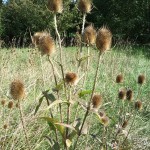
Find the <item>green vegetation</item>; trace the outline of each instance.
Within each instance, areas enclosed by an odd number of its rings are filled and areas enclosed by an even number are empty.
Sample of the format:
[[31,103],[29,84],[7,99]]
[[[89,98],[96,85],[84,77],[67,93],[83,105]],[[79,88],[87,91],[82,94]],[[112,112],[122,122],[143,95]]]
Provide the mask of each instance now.
[[[26,96],[22,104],[24,111],[24,115],[26,126],[32,149],[38,150],[45,149],[43,150],[49,149],[49,141],[43,137],[48,136],[52,139],[54,138],[53,131],[49,130],[48,124],[38,117],[48,116],[49,112],[44,110],[47,108],[47,102],[44,100],[36,115],[34,116],[35,109],[42,94],[41,92],[49,89],[56,97],[56,93],[51,90],[55,87],[51,67],[46,57],[42,57],[42,65],[41,63],[39,53],[35,50],[30,48],[22,49],[11,48],[9,49],[2,49],[0,52],[1,84],[0,92],[1,100],[6,99],[6,104],[4,110],[0,105],[1,114],[0,116],[1,120],[0,125],[1,145],[6,131],[6,138],[5,144],[7,150],[14,146],[15,149],[26,149],[24,136],[19,118],[19,112],[15,105],[11,111],[7,107],[9,100],[9,86],[11,82],[15,78],[23,80],[26,88]],[[149,100],[150,82],[149,78],[150,70],[150,60],[139,51],[142,47],[137,50],[140,52],[135,54],[131,51],[135,48],[129,47],[124,48],[115,48],[110,52],[106,53],[100,65],[100,67],[96,92],[103,95],[103,106],[99,109],[105,111],[110,118],[110,124],[108,127],[107,136],[111,139],[112,134],[111,130],[114,131],[115,125],[113,119],[116,119],[116,116],[118,108],[114,109],[112,106],[113,103],[117,108],[122,103],[118,98],[118,91],[121,87],[125,86],[133,89],[134,93],[134,101],[136,101],[137,91],[138,90],[137,79],[138,75],[142,73],[146,76],[146,82],[142,88],[140,98],[143,104],[143,108],[141,112],[137,113],[134,124],[129,137],[129,144],[136,150],[143,146],[145,150],[149,149],[150,135],[149,131],[150,125],[149,117],[150,113]],[[78,149],[82,150],[89,146],[93,145],[92,149],[99,149],[100,145],[100,141],[102,134],[103,127],[94,115],[94,113],[87,117],[90,128],[87,136],[82,136],[78,144]],[[63,48],[63,60],[65,63],[65,73],[69,71],[76,72],[76,48]],[[95,59],[97,59],[97,51],[92,49],[90,52],[91,53],[88,78],[84,87],[84,90],[91,90],[93,82],[93,78],[96,64]],[[121,73],[124,75],[124,82],[119,85],[115,82],[116,76]],[[84,103],[86,103],[90,96],[88,93],[85,99],[79,98],[78,93],[72,97]],[[53,115],[59,118],[57,106],[52,107]],[[79,117],[83,118],[85,112],[79,107],[78,111]],[[61,76],[61,72],[57,63],[54,63],[56,69],[57,67],[57,74]],[[58,60],[59,52],[57,52],[53,57],[54,60]],[[8,130],[3,129],[3,122],[8,124]],[[63,103],[63,115],[65,115],[66,105]],[[79,76],[83,74],[84,61]],[[77,88],[82,87],[82,79],[77,86]],[[128,125],[125,130],[128,130],[132,121],[132,118]],[[84,53],[87,54],[86,48],[84,48]],[[78,106],[74,105],[71,110],[75,111],[73,108]],[[144,53],[148,52],[147,51],[146,47]],[[5,114],[3,119],[3,111]],[[43,75],[41,74],[43,69]],[[70,117],[73,119],[74,116]],[[44,87],[44,82],[46,83]]]

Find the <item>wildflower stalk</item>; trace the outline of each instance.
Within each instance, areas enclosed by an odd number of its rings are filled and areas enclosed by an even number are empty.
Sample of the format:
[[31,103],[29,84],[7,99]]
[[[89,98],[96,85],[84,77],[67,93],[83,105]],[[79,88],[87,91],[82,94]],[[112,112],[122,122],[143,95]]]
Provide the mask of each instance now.
[[25,139],[26,139],[26,143],[28,147],[29,150],[31,150],[28,137],[27,135],[26,126],[25,128],[25,123],[23,115],[22,106],[21,108],[20,100],[18,100],[18,104],[20,116],[21,121],[24,133]]
[[80,53],[82,53],[82,52],[83,42],[82,44],[83,40],[83,36],[85,25],[86,17],[86,13],[84,13],[83,16],[82,28],[81,35],[81,42]]
[[[48,58],[48,59],[52,68],[53,75],[55,82],[56,88],[57,86],[58,85],[56,76],[53,63],[49,55]],[[61,105],[62,104],[59,104],[60,116],[61,122],[63,122],[62,110]],[[57,94],[59,100],[59,91],[57,91]]]
[[77,146],[78,140],[81,134],[84,124],[89,113],[90,105],[90,104],[92,100],[92,98],[94,94],[97,80],[99,68],[100,63],[102,56],[103,53],[99,52],[98,61],[95,75],[94,80],[94,82],[92,92],[91,97],[89,101],[89,106],[88,106],[85,114],[84,117],[81,127],[79,131],[77,139],[74,146],[74,150],[75,150],[76,146]]
[[[70,118],[70,114],[71,112],[70,107],[71,93],[71,87],[69,85],[69,95],[68,102],[67,115],[67,124],[69,124]],[[66,128],[66,139],[68,135],[68,128]]]

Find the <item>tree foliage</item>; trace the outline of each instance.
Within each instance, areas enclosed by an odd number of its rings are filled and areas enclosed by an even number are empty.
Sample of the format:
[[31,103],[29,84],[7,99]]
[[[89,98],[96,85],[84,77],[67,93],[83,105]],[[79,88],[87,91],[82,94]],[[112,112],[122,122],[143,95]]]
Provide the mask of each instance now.
[[[150,36],[150,4],[149,0],[136,0],[128,1],[130,0],[125,1],[115,0],[93,0],[93,9],[90,15],[88,15],[87,22],[92,22],[98,28],[103,25],[109,26],[113,32],[114,37],[117,39],[121,39],[125,40],[129,39],[143,43],[148,43]],[[54,35],[53,20],[53,14],[48,10],[47,5],[47,0],[9,0],[4,4],[2,6],[2,1],[0,1],[2,7],[1,11],[0,26],[0,34],[3,39],[8,42],[9,41],[11,42],[13,38],[19,39],[19,38],[23,39],[24,37],[30,39],[29,28],[32,34],[37,31],[45,30],[49,30]],[[80,13],[75,5],[75,1],[64,0],[64,8],[63,13],[57,16],[58,23],[59,27],[59,31],[62,33],[67,33],[76,32],[76,28],[78,25],[81,26]]]

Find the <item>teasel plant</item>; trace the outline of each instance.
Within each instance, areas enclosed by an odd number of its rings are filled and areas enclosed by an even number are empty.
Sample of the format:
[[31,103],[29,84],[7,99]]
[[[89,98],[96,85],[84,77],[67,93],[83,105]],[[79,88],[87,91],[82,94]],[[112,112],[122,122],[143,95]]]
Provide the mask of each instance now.
[[[130,115],[128,119],[128,121],[131,120],[131,123],[128,131],[127,134],[122,143],[122,144],[124,148],[124,145],[134,125],[135,120],[138,113],[139,112],[142,110],[143,105],[141,100],[139,99],[143,99],[141,97],[142,88],[141,88],[144,84],[146,79],[144,74],[140,74],[137,79],[137,83],[139,87],[138,87],[137,91],[137,95],[134,102],[133,103],[133,110],[132,110]],[[132,100],[133,98],[133,91],[129,90],[128,93],[129,91],[128,96],[127,94],[129,100]]]
[[110,50],[112,42],[112,35],[111,31],[107,28],[103,26],[104,27],[101,27],[98,31],[96,39],[96,46],[99,51],[97,66],[94,79],[93,84],[93,86],[89,102],[89,106],[88,104],[87,109],[83,119],[83,121],[79,130],[79,132],[77,138],[77,139],[74,145],[74,149],[76,149],[77,144],[83,128],[84,124],[89,113],[90,107],[91,102],[94,95],[95,90],[97,81],[98,74],[100,62],[102,58],[102,56],[106,51]]
[[[24,135],[26,140],[26,144],[29,150],[31,150],[29,139],[27,133],[26,126],[23,113],[21,102],[23,100],[25,96],[25,89],[24,84],[21,80],[15,79],[17,80],[12,81],[10,85],[10,94],[13,100],[18,102],[18,107],[20,115],[20,119],[22,124]],[[12,107],[12,104],[9,106]]]
[[79,0],[78,3],[78,7],[79,11],[83,14],[82,23],[81,38],[81,39],[80,53],[82,53],[83,41],[83,37],[85,25],[86,19],[86,15],[91,12],[92,8],[92,1],[90,0]]

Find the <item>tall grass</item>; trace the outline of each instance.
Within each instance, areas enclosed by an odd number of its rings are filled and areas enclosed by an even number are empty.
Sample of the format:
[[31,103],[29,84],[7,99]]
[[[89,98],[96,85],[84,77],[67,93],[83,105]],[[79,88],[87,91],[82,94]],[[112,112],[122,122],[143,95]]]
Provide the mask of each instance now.
[[[48,125],[38,117],[49,115],[49,111],[45,111],[47,104],[46,99],[43,103],[34,117],[35,107],[39,103],[39,99],[42,95],[42,91],[49,89],[51,94],[54,87],[55,89],[55,82],[54,84],[52,69],[46,57],[42,57],[42,65],[38,52],[34,49],[30,48],[24,49],[11,48],[9,49],[1,49],[0,54],[0,100],[6,99],[6,103],[5,107],[0,106],[0,119],[2,120],[0,123],[0,145],[4,147],[8,150],[13,149],[27,149],[26,143],[19,118],[19,110],[15,107],[16,103],[14,105],[13,109],[8,109],[7,106],[10,98],[9,91],[9,85],[14,78],[22,79],[24,81],[26,89],[26,100],[22,102],[24,109],[24,119],[26,123],[26,128],[31,147],[31,149],[42,150],[49,149],[49,143],[53,139],[50,137],[55,137],[53,132],[49,129]],[[100,65],[100,69],[98,74],[97,87],[95,92],[100,93],[103,97],[103,104],[100,110],[105,112],[110,119],[110,124],[105,132],[107,136],[106,139],[110,139],[107,144],[110,148],[113,141],[115,131],[116,121],[113,119],[117,119],[118,111],[122,104],[118,99],[118,89],[125,86],[131,88],[135,93],[134,97],[136,97],[138,89],[137,78],[139,74],[143,73],[146,77],[146,82],[142,87],[139,99],[143,102],[143,107],[142,111],[136,114],[133,126],[126,142],[128,149],[140,149],[140,146],[146,150],[149,150],[149,144],[150,136],[149,130],[150,126],[149,117],[150,112],[149,101],[150,81],[149,77],[150,71],[150,62],[149,58],[144,56],[141,52],[134,54],[132,51],[134,47],[127,47],[123,48],[119,47],[120,48],[114,48],[112,52],[108,52],[105,56]],[[93,149],[100,149],[101,143],[101,138],[104,133],[103,127],[96,118],[94,114],[90,114],[88,117],[87,122],[89,129],[86,136],[82,135],[78,143],[77,149],[81,150],[90,147]],[[65,66],[65,73],[69,71],[76,72],[77,61],[76,60],[76,48],[63,48],[63,59]],[[90,62],[88,76],[83,88],[82,85],[82,80],[78,83],[78,87],[87,90],[91,90],[96,67],[97,51],[91,48]],[[72,114],[71,116],[71,123],[74,118],[74,114],[77,113],[78,118],[83,118],[84,110],[76,104],[71,107]],[[78,92],[71,98],[77,99],[85,105],[90,97],[88,94],[81,98],[78,97]],[[58,63],[54,61],[55,71],[59,81],[61,82],[61,71]],[[120,72],[124,77],[124,82],[119,85],[115,83],[116,77]],[[59,120],[58,107],[54,105],[51,109],[55,118]],[[86,60],[81,63],[79,78],[84,72],[86,64]],[[62,111],[64,117],[66,114],[67,105],[62,104]],[[59,51],[54,55],[53,60],[59,59]],[[125,131],[128,131],[132,122],[131,120]],[[83,53],[87,54],[87,49],[83,47]],[[4,124],[8,125],[7,129],[3,128]],[[47,137],[51,138],[49,141]],[[76,112],[77,107],[78,111]]]

